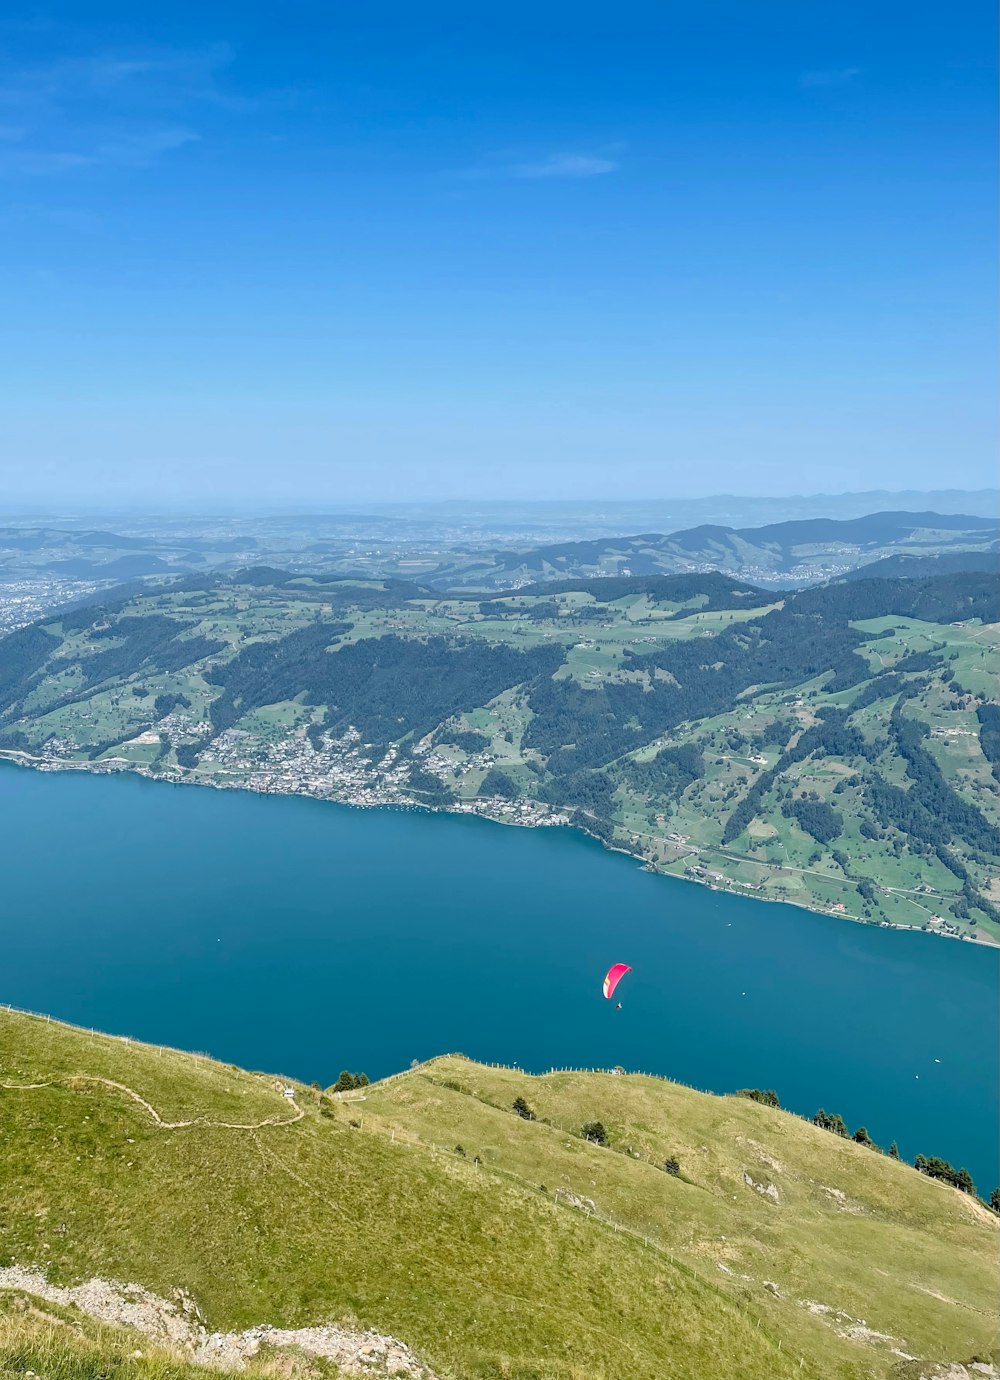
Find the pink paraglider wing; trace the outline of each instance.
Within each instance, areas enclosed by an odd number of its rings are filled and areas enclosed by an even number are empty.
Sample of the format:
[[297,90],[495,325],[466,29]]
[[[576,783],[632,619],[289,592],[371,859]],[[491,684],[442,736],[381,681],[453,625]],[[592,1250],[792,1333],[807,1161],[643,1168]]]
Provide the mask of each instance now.
[[603,995],[610,1000],[622,976],[631,970],[631,966],[623,963],[617,963],[610,968],[604,979],[603,986]]

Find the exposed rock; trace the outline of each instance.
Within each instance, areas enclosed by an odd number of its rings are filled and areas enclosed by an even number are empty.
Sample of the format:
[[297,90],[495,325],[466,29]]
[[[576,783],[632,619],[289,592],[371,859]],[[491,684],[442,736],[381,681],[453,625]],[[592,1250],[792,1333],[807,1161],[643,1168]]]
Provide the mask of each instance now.
[[159,1344],[185,1353],[190,1359],[205,1366],[239,1370],[264,1347],[275,1348],[295,1347],[308,1354],[330,1360],[347,1374],[358,1376],[398,1376],[413,1380],[438,1380],[432,1371],[422,1364],[402,1341],[370,1329],[361,1331],[332,1324],[296,1329],[281,1329],[262,1324],[239,1333],[208,1333],[195,1302],[181,1290],[172,1303],[138,1285],[94,1278],[78,1286],[61,1287],[50,1283],[41,1270],[12,1266],[0,1268],[0,1289],[15,1290],[61,1306],[74,1306],[87,1315],[112,1325],[133,1328]]
[[398,1339],[369,1330],[359,1332],[333,1325],[295,1329],[282,1329],[260,1326],[238,1333],[212,1333],[194,1351],[193,1358],[197,1363],[222,1368],[241,1369],[246,1360],[257,1355],[262,1347],[296,1347],[308,1354],[332,1361],[349,1374],[402,1376],[415,1380],[435,1380],[432,1372],[419,1363],[411,1351]]
[[593,1214],[598,1214],[597,1204],[592,1199],[577,1194],[569,1190],[557,1188],[554,1193],[556,1200],[583,1211]]
[[743,1176],[746,1185],[750,1187],[763,1196],[768,1198],[777,1204],[780,1200],[779,1193],[777,1187],[772,1183],[765,1184],[756,1182],[745,1170]]
[[164,1345],[190,1349],[200,1328],[181,1313],[176,1305],[135,1284],[120,1284],[94,1277],[79,1286],[61,1287],[51,1284],[41,1270],[10,1266],[0,1269],[0,1288],[20,1291],[61,1306],[74,1306],[87,1315],[113,1325],[134,1328]]
[[861,1214],[864,1210],[861,1205],[849,1198],[843,1190],[825,1185],[820,1185],[821,1190],[831,1198],[841,1210],[855,1214]]
[[930,1370],[921,1372],[919,1380],[1000,1380],[1000,1370],[992,1364],[976,1361],[964,1364],[954,1363],[936,1366]]
[[893,1354],[905,1360],[919,1359],[896,1345],[898,1339],[889,1334],[870,1327],[864,1319],[855,1317],[841,1310],[819,1302],[810,1300],[800,1300],[800,1304],[814,1315],[823,1317],[829,1321],[837,1333],[846,1340],[871,1344],[886,1345]]
[[740,1135],[735,1138],[739,1144],[747,1146],[753,1150],[760,1162],[776,1173],[785,1173],[785,1166],[781,1161],[770,1155],[760,1143],[752,1138]]

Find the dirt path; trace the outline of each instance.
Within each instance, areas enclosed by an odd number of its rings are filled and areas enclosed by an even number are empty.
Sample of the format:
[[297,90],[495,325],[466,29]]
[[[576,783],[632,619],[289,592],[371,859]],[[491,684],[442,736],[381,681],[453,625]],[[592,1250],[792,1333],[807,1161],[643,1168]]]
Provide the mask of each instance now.
[[83,1083],[98,1084],[122,1093],[131,1099],[147,1113],[158,1128],[166,1130],[177,1130],[196,1126],[212,1128],[254,1131],[269,1127],[289,1126],[301,1120],[306,1112],[292,1099],[288,1100],[295,1110],[294,1115],[284,1118],[274,1116],[252,1123],[234,1123],[201,1117],[178,1121],[166,1121],[150,1103],[134,1090],[119,1082],[101,1076],[78,1074],[41,1083],[22,1084],[2,1083],[0,1089],[11,1091],[27,1091],[62,1085],[72,1088],[74,1084]]

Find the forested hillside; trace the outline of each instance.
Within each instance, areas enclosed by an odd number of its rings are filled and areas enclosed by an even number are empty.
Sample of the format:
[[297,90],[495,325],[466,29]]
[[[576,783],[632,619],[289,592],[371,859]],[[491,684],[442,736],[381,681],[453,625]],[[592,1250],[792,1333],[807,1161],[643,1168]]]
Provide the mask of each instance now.
[[556,581],[499,596],[441,595],[411,582],[314,578],[258,567],[234,576],[190,577],[160,592],[124,593],[22,629],[0,642],[0,743],[8,753],[44,766],[128,767],[155,775],[378,804],[395,800],[473,811],[525,824],[572,823],[666,872],[869,920],[989,938],[998,935],[998,585],[987,572],[838,582],[780,595],[716,573]]

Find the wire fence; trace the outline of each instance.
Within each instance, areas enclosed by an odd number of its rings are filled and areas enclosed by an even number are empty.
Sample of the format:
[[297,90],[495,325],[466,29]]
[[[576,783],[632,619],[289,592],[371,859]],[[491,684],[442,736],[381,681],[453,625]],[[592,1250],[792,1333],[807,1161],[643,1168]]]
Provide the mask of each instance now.
[[[83,1026],[49,1014],[18,1007],[10,1003],[0,1003],[0,1009],[8,1013],[31,1018],[66,1029],[131,1046],[157,1052],[161,1056],[165,1053],[196,1059],[231,1070],[237,1069],[238,1066],[230,1064],[205,1051],[182,1050],[165,1044],[154,1043],[137,1039],[133,1036],[114,1033]],[[269,1075],[279,1079],[281,1075]]]
[[[527,1077],[547,1077],[553,1074],[577,1074],[602,1075],[610,1077],[639,1076],[711,1096],[725,1095],[654,1071],[586,1066],[553,1066],[536,1074],[518,1064],[473,1059],[463,1053],[454,1051],[411,1063],[410,1067],[373,1080],[365,1087],[369,1090],[389,1084],[446,1060],[459,1059],[487,1068],[521,1074]],[[197,1059],[232,1070],[238,1067],[205,1051],[184,1050],[164,1044],[139,1040],[132,1036],[107,1032],[8,1003],[0,1003],[0,1010],[19,1015],[130,1046]],[[340,1101],[364,1101],[364,1090],[353,1089],[331,1094]],[[776,1108],[798,1119],[812,1124],[812,1119],[789,1109]],[[294,1083],[302,1081],[275,1073],[257,1074]]]

